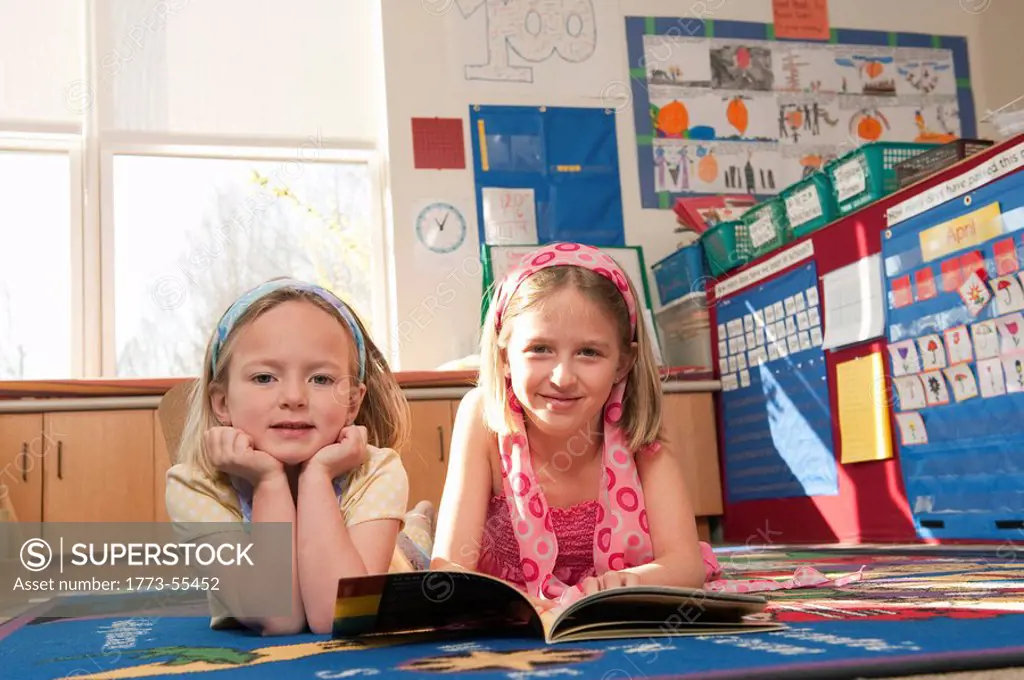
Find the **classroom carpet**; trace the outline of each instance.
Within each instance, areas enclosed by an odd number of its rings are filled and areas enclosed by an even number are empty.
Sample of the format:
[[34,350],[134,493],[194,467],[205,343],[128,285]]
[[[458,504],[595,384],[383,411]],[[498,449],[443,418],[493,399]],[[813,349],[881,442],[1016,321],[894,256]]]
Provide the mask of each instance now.
[[24,680],[67,677],[100,679],[180,677],[199,680],[286,678],[434,678],[445,676],[512,679],[563,676],[607,680],[671,678],[867,678],[1024,666],[1024,554],[1009,547],[767,547],[716,549],[728,577],[784,579],[798,566],[810,565],[835,578],[862,570],[862,579],[840,587],[769,591],[769,615],[788,627],[772,633],[635,639],[549,645],[522,637],[469,636],[438,640],[380,640],[368,643],[305,635],[283,638],[264,638],[241,632],[211,631],[199,602],[145,612],[145,606],[136,606],[132,615],[117,615],[119,595],[105,596],[102,606],[74,607],[75,598],[59,598],[0,626],[0,677]]

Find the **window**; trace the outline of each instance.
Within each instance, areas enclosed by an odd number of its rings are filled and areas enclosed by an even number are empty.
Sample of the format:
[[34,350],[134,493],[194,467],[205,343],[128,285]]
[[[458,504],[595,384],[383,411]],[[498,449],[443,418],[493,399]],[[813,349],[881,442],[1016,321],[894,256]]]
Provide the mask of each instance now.
[[194,376],[199,373],[209,336],[221,314],[242,291],[275,276],[292,276],[328,287],[349,303],[375,336],[375,323],[385,315],[376,313],[384,304],[377,259],[379,227],[374,202],[379,199],[374,167],[365,160],[321,160],[319,150],[316,160],[298,161],[296,155],[257,159],[113,153],[108,160],[112,198],[108,224],[113,230],[108,242],[112,247],[112,305],[105,305],[107,372],[122,377],[163,376]]
[[387,355],[391,336],[383,188],[380,173],[384,109],[383,36],[379,3],[360,0],[296,0],[286,3],[221,0],[207,4],[187,0],[0,0],[6,22],[0,29],[0,291],[0,380],[196,376],[213,324],[241,291],[275,276],[290,275],[329,287],[349,302]]
[[72,158],[68,152],[49,151],[0,150],[0,379],[65,379],[74,374],[73,352],[77,349],[73,328],[76,309],[75,296],[81,289],[73,259],[72,234]]

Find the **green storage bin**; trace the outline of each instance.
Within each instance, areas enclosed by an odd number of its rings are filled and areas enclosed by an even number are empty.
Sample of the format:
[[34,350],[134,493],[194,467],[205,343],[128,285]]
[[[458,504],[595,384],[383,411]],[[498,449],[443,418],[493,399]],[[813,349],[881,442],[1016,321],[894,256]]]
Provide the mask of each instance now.
[[784,206],[780,198],[776,197],[760,203],[752,207],[745,212],[741,219],[747,230],[753,258],[757,258],[777,249],[791,241],[788,223]]
[[820,172],[815,173],[785,189],[780,195],[786,214],[787,221],[792,239],[798,239],[830,223],[839,217],[839,211],[831,183],[827,174]]
[[899,189],[895,166],[899,163],[934,148],[935,144],[887,142],[871,142],[863,145],[826,164],[825,169],[833,189],[840,215],[846,215]]
[[746,227],[742,221],[727,221],[711,227],[702,234],[701,241],[709,271],[714,276],[720,276],[748,262],[751,258],[751,248]]

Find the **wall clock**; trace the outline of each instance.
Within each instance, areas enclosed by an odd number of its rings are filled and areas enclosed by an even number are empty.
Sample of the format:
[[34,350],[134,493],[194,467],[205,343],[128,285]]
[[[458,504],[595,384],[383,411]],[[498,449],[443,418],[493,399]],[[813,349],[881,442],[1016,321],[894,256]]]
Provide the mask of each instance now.
[[424,207],[420,212],[416,220],[416,234],[420,242],[430,250],[437,253],[451,253],[460,247],[466,239],[467,225],[464,215],[453,205],[443,202],[433,202]]

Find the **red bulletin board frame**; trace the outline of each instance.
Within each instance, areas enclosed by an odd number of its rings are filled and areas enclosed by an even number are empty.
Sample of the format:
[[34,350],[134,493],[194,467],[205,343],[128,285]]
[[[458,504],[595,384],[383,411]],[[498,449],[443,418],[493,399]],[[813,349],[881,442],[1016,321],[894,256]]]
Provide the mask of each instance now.
[[[839,477],[839,495],[833,496],[801,497],[747,501],[724,505],[723,538],[730,543],[761,544],[859,542],[921,542],[914,527],[898,458],[842,465],[841,440],[838,425],[837,364],[879,352],[886,357],[886,340],[884,336],[861,344],[825,352],[834,449]],[[976,154],[934,175],[841,218],[831,224],[745,265],[718,280],[708,279],[707,286],[711,333],[712,366],[718,367],[717,308],[714,285],[727,281],[809,239],[813,244],[813,255],[750,285],[771,280],[810,260],[815,261],[819,280],[819,299],[824,300],[820,280],[825,275],[881,251],[881,234],[886,228],[886,211],[893,206],[977,166],[1024,140],[1023,134]],[[722,419],[718,418],[718,443],[723,487],[726,483]],[[891,431],[893,452],[897,451],[898,428],[893,424]],[[716,414],[721,413],[721,393],[715,395]],[[887,386],[891,380],[887,360],[885,371]],[[746,290],[746,286],[729,295]]]

